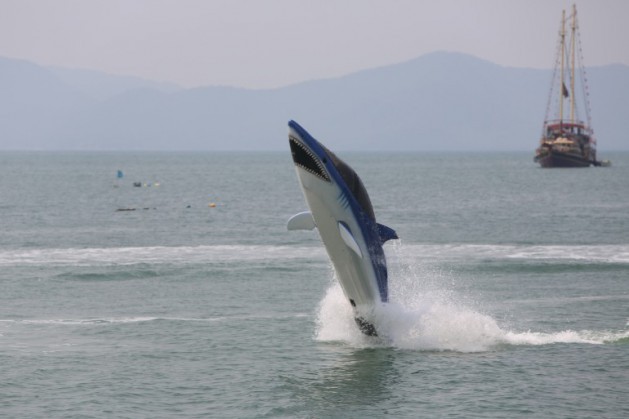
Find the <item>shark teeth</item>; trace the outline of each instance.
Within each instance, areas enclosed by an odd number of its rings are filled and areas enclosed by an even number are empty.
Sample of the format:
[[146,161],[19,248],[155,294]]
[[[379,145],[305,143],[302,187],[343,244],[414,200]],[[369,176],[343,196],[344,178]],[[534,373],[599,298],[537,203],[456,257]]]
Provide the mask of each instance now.
[[309,148],[304,146],[297,138],[290,136],[289,137],[292,155],[295,165],[300,167],[306,171],[324,180],[329,182],[330,178],[324,166],[321,162],[318,156],[315,155]]

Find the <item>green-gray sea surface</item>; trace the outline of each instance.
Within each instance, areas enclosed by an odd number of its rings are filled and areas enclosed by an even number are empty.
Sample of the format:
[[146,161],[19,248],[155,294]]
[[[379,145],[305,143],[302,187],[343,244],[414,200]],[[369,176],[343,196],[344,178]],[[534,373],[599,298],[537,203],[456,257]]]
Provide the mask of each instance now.
[[608,153],[612,168],[539,169],[528,154],[384,154],[336,153],[358,172],[369,192],[379,222],[394,228],[402,240],[387,243],[391,303],[378,312],[382,339],[360,336],[316,232],[288,232],[285,223],[291,215],[306,209],[287,146],[286,153],[0,153],[0,417],[119,417],[142,418],[205,417],[375,418],[380,417],[487,417],[620,418],[629,416],[629,153]]

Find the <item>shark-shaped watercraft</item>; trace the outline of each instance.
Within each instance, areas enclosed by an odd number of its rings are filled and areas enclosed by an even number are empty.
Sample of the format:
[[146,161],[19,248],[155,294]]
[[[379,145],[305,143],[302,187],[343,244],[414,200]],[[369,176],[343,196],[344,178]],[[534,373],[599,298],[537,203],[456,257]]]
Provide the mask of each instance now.
[[289,142],[298,178],[310,211],[297,214],[289,219],[288,230],[311,230],[317,228],[345,295],[353,308],[357,325],[364,334],[372,336],[377,335],[373,320],[375,305],[388,302],[388,284],[386,258],[382,246],[388,240],[398,238],[394,230],[376,222],[374,211],[366,190],[361,180],[354,170],[314,138],[296,122],[289,121]]

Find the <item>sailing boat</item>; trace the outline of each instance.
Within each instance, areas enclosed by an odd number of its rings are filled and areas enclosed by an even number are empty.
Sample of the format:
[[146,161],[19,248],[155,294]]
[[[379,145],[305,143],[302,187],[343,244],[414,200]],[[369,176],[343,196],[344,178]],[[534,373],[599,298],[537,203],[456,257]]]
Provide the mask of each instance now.
[[[578,37],[578,29],[576,5],[573,5],[572,14],[566,19],[565,9],[562,14],[559,43],[555,67],[540,144],[533,160],[545,168],[562,167],[583,167],[607,165],[606,162],[601,162],[596,159],[596,143],[591,126],[590,112],[587,91],[587,80],[582,62],[581,54],[579,54],[579,84],[575,79],[575,51],[577,47],[581,51],[580,41]],[[577,106],[575,85],[579,86],[583,92],[582,97],[587,118],[587,123],[580,120],[577,114]],[[554,118],[549,117],[552,98],[558,96],[558,113]],[[570,19],[570,37],[566,40],[566,23]],[[569,115],[564,115],[567,111],[566,106],[569,106]],[[558,84],[558,92],[552,92]]]

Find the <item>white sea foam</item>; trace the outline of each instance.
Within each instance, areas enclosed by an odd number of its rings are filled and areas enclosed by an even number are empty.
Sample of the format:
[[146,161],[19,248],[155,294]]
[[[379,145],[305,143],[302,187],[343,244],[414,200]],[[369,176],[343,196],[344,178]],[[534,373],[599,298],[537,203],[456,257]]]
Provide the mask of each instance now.
[[[212,246],[161,246],[139,247],[85,248],[56,248],[5,250],[0,250],[0,266],[43,265],[101,266],[114,265],[128,265],[141,263],[154,264],[176,264],[271,260],[312,259],[325,260],[325,252],[323,246],[253,245],[214,245]],[[461,259],[552,260],[576,261],[606,263],[629,263],[629,245],[542,246],[462,244],[426,244],[406,244],[395,248],[396,255],[402,263],[409,265],[422,261],[444,261]],[[388,246],[389,254],[392,247]]]
[[562,343],[602,344],[629,338],[629,330],[621,331],[591,331],[587,330],[575,331],[569,330],[547,333],[527,331],[520,332],[503,329],[492,317],[453,301],[449,301],[438,294],[417,295],[413,305],[404,305],[394,302],[385,304],[375,309],[375,323],[381,337],[372,338],[361,335],[353,319],[353,313],[339,285],[334,283],[328,290],[319,307],[317,318],[317,327],[316,338],[321,341],[340,341],[359,347],[384,345],[407,350],[430,350],[468,352],[476,352],[492,350],[502,345],[544,345]]
[[146,247],[90,248],[80,249],[76,248],[54,249],[37,249],[0,251],[0,266],[41,265],[103,266],[114,265],[129,265],[142,263],[151,264],[181,264],[244,261],[306,259],[318,258],[323,260],[325,253],[321,247],[308,247],[257,245],[217,245],[215,246],[192,246],[170,247],[162,246]]
[[159,321],[190,322],[203,322],[208,323],[239,320],[250,320],[265,319],[290,318],[307,317],[308,313],[295,313],[287,315],[267,314],[239,315],[237,316],[218,316],[203,318],[173,317],[153,317],[147,316],[125,317],[78,318],[42,319],[0,319],[0,324],[44,325],[60,326],[93,325],[109,325]]
[[161,319],[156,317],[109,317],[107,318],[87,318],[79,319],[81,318],[53,319],[0,319],[0,323],[34,325],[88,325],[111,324],[137,323],[144,322],[148,322]]
[[519,333],[511,332],[506,332],[504,338],[505,342],[514,345],[544,345],[558,343],[573,343],[596,344],[602,344],[615,342],[619,340],[629,338],[629,331],[595,331],[585,330],[577,331],[567,330],[554,333],[526,332]]
[[398,247],[396,251],[405,261],[410,262],[421,260],[435,260],[482,259],[541,260],[548,261],[578,261],[596,263],[629,263],[629,245],[624,244],[620,245],[498,245],[476,244],[407,244]]

